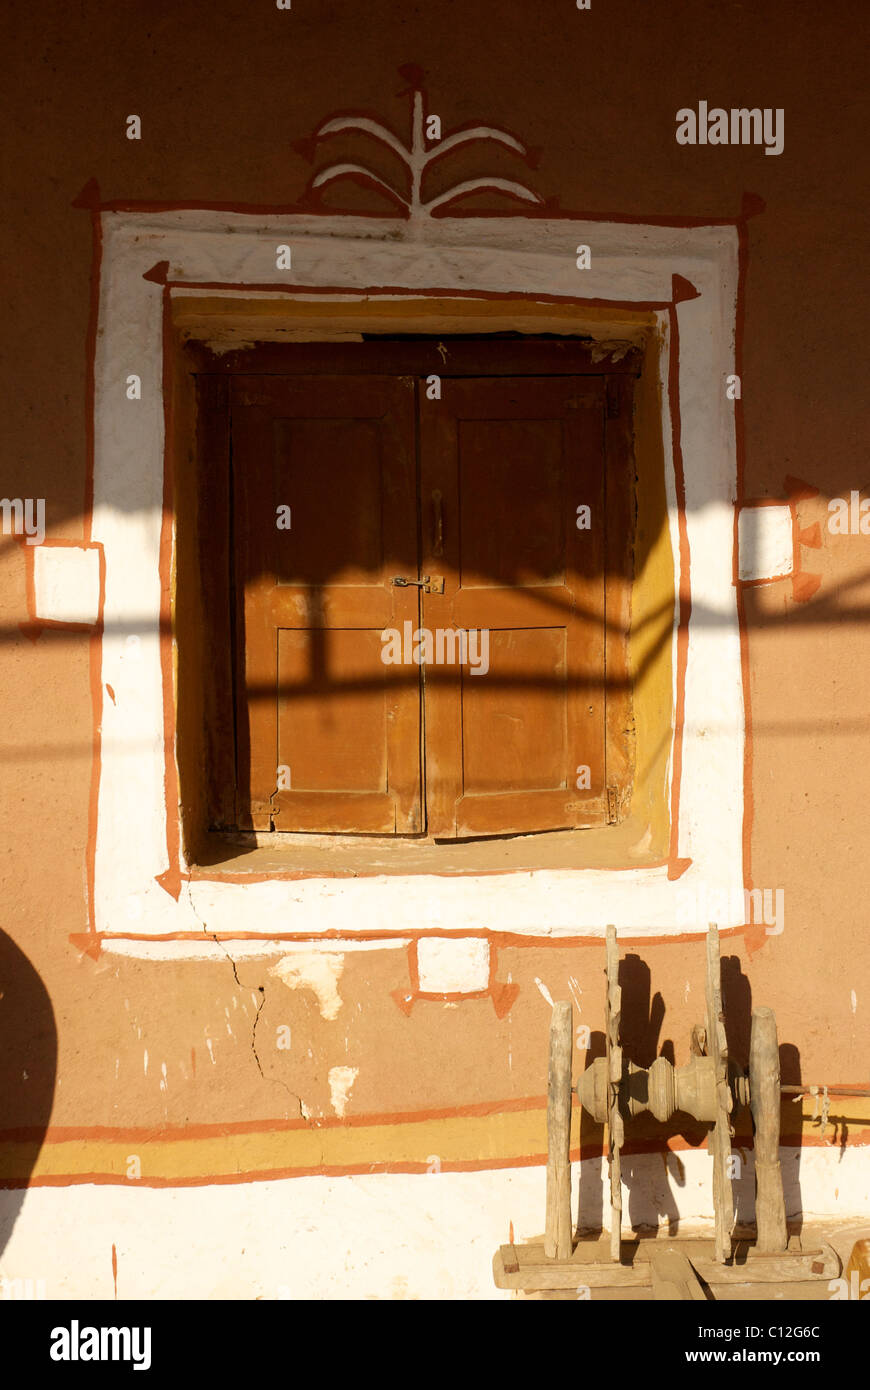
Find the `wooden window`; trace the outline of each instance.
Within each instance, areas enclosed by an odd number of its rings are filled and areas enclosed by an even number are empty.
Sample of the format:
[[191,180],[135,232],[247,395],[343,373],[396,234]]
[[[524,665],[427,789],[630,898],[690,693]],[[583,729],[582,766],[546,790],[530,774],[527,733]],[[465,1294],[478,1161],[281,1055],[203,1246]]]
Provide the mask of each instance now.
[[[492,834],[578,826],[601,813],[604,793],[604,583],[603,566],[604,476],[603,439],[604,387],[600,377],[469,379],[450,382],[437,410],[420,410],[421,493],[425,503],[440,492],[443,506],[443,559],[424,528],[424,573],[444,567],[444,594],[422,594],[422,625],[427,628],[455,627],[489,633],[489,670],[479,676],[441,664],[427,670],[425,687],[427,806],[430,827],[437,836]],[[577,504],[590,506],[591,527],[581,531],[577,526]],[[590,790],[576,789],[578,766],[589,767]]]
[[[588,350],[575,344],[467,340],[460,343],[381,343],[237,354],[200,380],[200,439],[207,439],[210,468],[227,455],[225,544],[215,550],[228,572],[211,605],[229,599],[234,631],[207,624],[212,642],[233,648],[234,748],[215,754],[222,772],[207,797],[210,824],[258,830],[460,839],[576,828],[615,820],[630,793],[632,771],[622,736],[630,709],[626,652],[633,510],[630,426],[632,371],[597,373]],[[429,399],[427,378],[440,376],[441,399]],[[204,488],[214,504],[219,485],[213,475]],[[223,746],[231,719],[215,720]],[[213,450],[223,430],[232,447]]]
[[[420,672],[382,662],[382,629],[416,619],[417,589],[392,586],[391,574],[416,541],[414,383],[404,379],[308,377],[258,379],[241,377],[233,381],[231,397],[239,634],[238,730],[242,819],[248,811],[254,828],[276,827],[297,831],[410,833],[422,830],[420,755]],[[281,507],[289,507],[289,528],[276,525]]]

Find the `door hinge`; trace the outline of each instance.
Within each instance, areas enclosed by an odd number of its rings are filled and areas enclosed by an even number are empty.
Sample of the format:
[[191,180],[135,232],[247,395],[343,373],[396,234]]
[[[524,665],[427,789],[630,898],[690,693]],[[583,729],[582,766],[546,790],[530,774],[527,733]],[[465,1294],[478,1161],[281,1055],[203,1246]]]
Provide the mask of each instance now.
[[280,807],[275,807],[271,799],[267,801],[251,800],[250,805],[250,815],[254,831],[269,832],[275,829],[274,818],[280,814]]
[[606,789],[607,823],[614,824],[618,822],[619,818],[619,794],[618,787],[614,784],[609,784]]
[[618,379],[611,377],[607,379],[606,390],[606,414],[608,419],[618,418],[621,413],[621,400],[620,383]]

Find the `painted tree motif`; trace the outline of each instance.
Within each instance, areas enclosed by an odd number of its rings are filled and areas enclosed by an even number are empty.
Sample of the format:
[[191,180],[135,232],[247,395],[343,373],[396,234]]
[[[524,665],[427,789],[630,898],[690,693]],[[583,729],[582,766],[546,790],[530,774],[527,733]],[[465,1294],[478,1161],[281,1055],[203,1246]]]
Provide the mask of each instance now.
[[297,142],[295,148],[307,158],[313,160],[317,145],[323,140],[343,132],[354,131],[372,138],[395,153],[409,171],[410,190],[408,194],[394,187],[361,163],[345,161],[329,165],[316,174],[308,187],[312,193],[347,176],[376,188],[402,207],[410,221],[429,216],[439,209],[445,209],[459,197],[482,190],[498,190],[527,203],[542,205],[540,196],[518,181],[497,176],[484,176],[461,181],[437,196],[424,200],[422,193],[424,176],[430,164],[458,147],[480,141],[495,141],[521,156],[533,168],[538,155],[509,132],[495,127],[479,125],[457,130],[440,139],[428,140],[426,133],[427,120],[422,70],[410,64],[399,69],[400,75],[411,84],[406,93],[411,101],[411,145],[406,145],[389,128],[371,117],[347,114],[328,119],[317,128],[309,139]]

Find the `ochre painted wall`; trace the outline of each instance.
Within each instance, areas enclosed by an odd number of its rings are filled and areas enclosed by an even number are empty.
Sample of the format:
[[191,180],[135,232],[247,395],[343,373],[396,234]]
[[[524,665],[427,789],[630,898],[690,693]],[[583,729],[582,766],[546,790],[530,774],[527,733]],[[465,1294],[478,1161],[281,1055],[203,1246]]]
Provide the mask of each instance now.
[[[94,177],[104,200],[278,205],[300,198],[312,171],[293,145],[336,109],[369,110],[403,132],[408,114],[398,66],[415,61],[426,70],[430,105],[448,128],[480,121],[507,127],[542,152],[532,186],[578,214],[735,219],[747,191],[767,204],[749,223],[742,365],[746,497],[785,499],[787,475],[817,487],[821,496],[799,504],[802,525],[821,519],[823,544],[804,563],[823,578],[813,600],[796,604],[788,581],[745,592],[751,723],[751,866],[754,883],[786,888],[785,932],[747,945],[737,936],[724,944],[751,983],[752,1002],[772,1005],[792,1062],[786,1079],[866,1084],[870,984],[866,902],[866,769],[870,663],[866,639],[870,539],[831,536],[824,527],[826,499],[866,485],[866,299],[861,182],[867,135],[851,97],[862,85],[861,0],[815,7],[770,0],[762,6],[704,0],[596,0],[587,14],[566,0],[439,0],[439,4],[295,0],[291,12],[253,3],[155,3],[140,11],[102,1],[81,8],[54,1],[5,11],[0,26],[9,71],[0,91],[7,160],[0,235],[3,273],[2,494],[45,498],[49,535],[80,540],[87,486],[86,345],[92,274],[91,218],[72,201]],[[514,1008],[499,1020],[490,1001],[418,1003],[406,1018],[391,996],[408,985],[404,952],[348,954],[340,984],[343,1010],[324,1020],[310,991],[289,991],[259,962],[223,962],[176,963],[81,955],[69,938],[87,927],[85,872],[91,768],[90,636],[18,629],[27,619],[23,549],[1,537],[2,930],[29,959],[49,998],[58,1040],[55,1092],[49,1012],[22,1011],[33,1047],[0,1051],[0,1128],[13,1131],[45,1124],[70,1129],[253,1124],[333,1115],[327,1073],[351,1056],[360,1069],[346,1112],[354,1118],[461,1109],[543,1096],[547,1007],[536,978],[558,999],[572,976],[582,990],[582,1021],[601,1029],[603,947],[502,947],[498,975],[520,986]],[[648,1062],[669,1038],[684,1061],[690,1025],[701,1017],[703,947],[634,944],[666,1006],[660,1030],[636,1030],[637,1060]],[[698,103],[785,109],[785,149],[779,157],[748,147],[679,147],[674,138],[676,110]],[[449,177],[517,173],[509,153],[457,154]],[[377,194],[340,186],[325,198],[326,207],[390,211]],[[746,1047],[749,1009],[740,979],[730,990],[736,1044]],[[39,991],[20,960],[3,978],[4,1001]],[[271,1041],[285,1022],[305,1045],[278,1052]],[[867,1127],[870,1110],[855,1103],[851,1143]],[[142,140],[125,139],[127,114],[142,116]],[[128,834],[136,836],[137,805],[131,799]],[[478,206],[511,209],[502,199],[485,197]]]

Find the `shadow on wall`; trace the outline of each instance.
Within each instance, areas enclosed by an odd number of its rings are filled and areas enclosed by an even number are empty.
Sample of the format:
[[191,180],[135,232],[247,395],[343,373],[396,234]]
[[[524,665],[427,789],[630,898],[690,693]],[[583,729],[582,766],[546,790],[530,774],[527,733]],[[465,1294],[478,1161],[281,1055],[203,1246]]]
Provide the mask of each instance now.
[[[667,1122],[659,1122],[647,1110],[625,1120],[625,1139],[621,1161],[624,1196],[623,1219],[626,1230],[638,1231],[666,1225],[669,1237],[680,1234],[680,1215],[673,1189],[686,1187],[686,1167],[678,1151],[670,1148],[667,1141],[680,1138],[688,1148],[706,1150],[710,1127],[677,1110]],[[661,993],[653,993],[650,968],[640,956],[630,953],[620,960],[618,977],[622,992],[620,1032],[625,1061],[647,1070],[658,1056],[665,1056],[675,1067],[685,1066],[690,1059],[689,1039],[676,1057],[673,1040],[661,1037],[666,1009]],[[721,959],[722,994],[729,1058],[734,1074],[748,1075],[753,1001],[751,984],[737,955]],[[731,1220],[751,1226],[755,1220],[755,1173],[754,1126],[748,1108],[736,1106],[731,1115],[733,1168]],[[801,1230],[803,1209],[800,1181],[802,1128],[800,1097],[784,1095],[781,1108],[780,1158],[787,1220],[793,1233]],[[606,1157],[600,1166],[589,1162],[580,1165],[578,1190],[579,1210],[576,1228],[578,1234],[605,1230],[604,1213],[609,1200]],[[581,1157],[597,1157],[606,1138],[604,1129],[581,1107],[578,1112]],[[795,1044],[785,1043],[779,1047],[781,1085],[802,1085],[801,1056]],[[587,1050],[585,1069],[606,1055],[605,1034],[594,1030]],[[848,1134],[848,1119],[837,1115],[831,1119],[843,1154]]]
[[[57,1032],[50,998],[39,975],[27,957],[6,933],[0,931],[0,1257],[5,1249],[24,1201],[26,1189],[45,1136],[53,1102],[57,1064]],[[14,1140],[14,1157],[5,1158],[3,1151],[4,1140]]]

